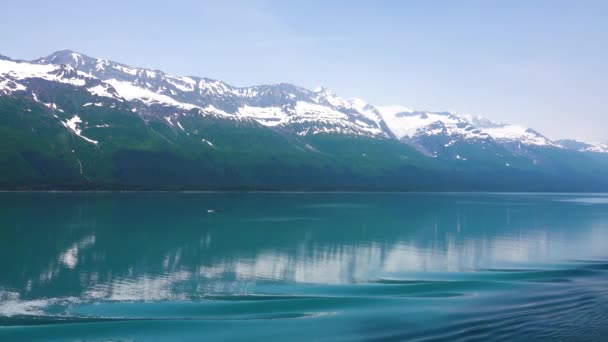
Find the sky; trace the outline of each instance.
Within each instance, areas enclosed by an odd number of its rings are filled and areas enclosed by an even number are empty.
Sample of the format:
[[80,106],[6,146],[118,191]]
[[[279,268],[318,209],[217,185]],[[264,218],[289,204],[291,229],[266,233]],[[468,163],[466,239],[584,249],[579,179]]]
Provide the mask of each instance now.
[[0,26],[0,53],[15,59],[34,59],[62,49],[71,49],[94,57],[105,58],[131,65],[162,70],[170,74],[210,77],[238,86],[286,82],[312,89],[322,85],[343,97],[357,97],[377,105],[399,104],[416,110],[451,111],[456,113],[481,115],[491,119],[531,127],[554,139],[567,137],[592,142],[608,142],[608,1],[561,0],[459,1],[341,1],[337,0],[243,1],[115,1],[32,1],[24,0],[3,2]]

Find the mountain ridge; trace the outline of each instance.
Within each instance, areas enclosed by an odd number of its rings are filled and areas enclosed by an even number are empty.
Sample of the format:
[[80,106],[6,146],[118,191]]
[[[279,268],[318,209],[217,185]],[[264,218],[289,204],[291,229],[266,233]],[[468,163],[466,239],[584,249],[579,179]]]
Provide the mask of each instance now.
[[[453,188],[485,188],[493,186],[491,177],[505,172],[522,184],[547,175],[561,179],[566,175],[604,181],[598,170],[603,170],[606,149],[599,145],[553,141],[533,129],[495,122],[479,116],[412,110],[406,107],[375,106],[357,98],[343,98],[326,88],[311,90],[286,83],[245,87],[235,87],[221,81],[202,77],[169,75],[159,70],[132,67],[125,64],[87,56],[70,50],[62,50],[33,61],[20,61],[7,58],[0,59],[0,99],[5,107],[4,128],[22,147],[14,146],[7,140],[5,157],[14,159],[38,181],[45,183],[44,171],[31,165],[45,165],[58,158],[64,163],[61,170],[75,169],[77,173],[72,180],[76,184],[121,184],[121,177],[137,183],[137,177],[125,174],[124,167],[134,168],[133,162],[122,158],[135,152],[140,163],[157,168],[149,154],[164,153],[161,158],[187,158],[174,163],[185,163],[183,169],[203,167],[223,182],[219,187],[255,188],[257,183],[273,188],[302,188],[321,180],[306,180],[303,169],[340,183],[336,177],[353,176],[348,188],[357,187],[356,179],[367,187],[384,188],[411,189],[434,185],[418,181],[434,173],[441,174]],[[267,177],[274,172],[272,164],[293,173],[294,178],[282,185]],[[33,154],[23,149],[39,138],[30,136],[27,130],[40,132],[55,150],[36,145]],[[207,188],[192,170],[192,185],[173,180],[172,186]],[[182,171],[169,169],[155,171],[170,178]],[[482,185],[476,185],[475,173],[488,172]],[[333,184],[328,179],[324,187],[342,189],[347,185]],[[14,168],[6,158],[4,167],[14,173]],[[15,175],[14,180],[27,187],[27,182]],[[417,176],[410,180],[402,179],[408,172]],[[147,170],[129,169],[129,172],[144,174]]]
[[[366,105],[371,115],[380,116],[378,122],[387,121],[385,115],[395,114],[379,110],[385,106],[374,106],[358,98],[346,99],[339,97],[332,91],[323,87],[311,91],[301,87],[286,83],[280,83],[240,87],[236,87],[215,79],[195,76],[172,76],[156,69],[132,67],[125,64],[93,57],[68,49],[64,49],[31,61],[16,60],[17,62],[43,64],[63,64],[70,65],[80,72],[84,72],[105,81],[115,79],[105,73],[107,67],[122,72],[122,76],[129,74],[135,78],[135,83],[142,83],[141,78],[147,79],[166,78],[173,86],[185,91],[195,91],[191,81],[200,82],[199,86],[203,84],[208,92],[215,89],[216,93],[208,94],[218,96],[217,92],[235,92],[243,94],[251,94],[260,89],[283,88],[288,88],[292,91],[310,96],[317,94],[317,102],[344,107],[348,109],[356,109],[352,102],[361,102],[357,109],[361,112]],[[452,123],[456,117],[463,123],[469,124],[483,131],[489,129],[493,134],[484,133],[498,140],[516,140],[527,135],[532,139],[524,142],[528,144],[551,144],[557,147],[564,147],[553,142],[535,130],[515,125],[511,125],[492,121],[482,117],[469,115],[459,115],[447,112],[417,111],[411,111],[407,114],[420,113],[421,117],[440,114],[450,118],[446,120],[437,120],[432,122]],[[393,133],[398,139],[404,138],[394,134],[394,129],[384,127],[383,133],[389,136]],[[501,132],[495,128],[515,128],[519,132]],[[245,112],[246,116],[255,118],[259,114],[254,111]],[[171,96],[174,89],[164,90],[163,95]],[[241,107],[233,108],[226,113],[235,114]],[[189,105],[196,105],[201,100],[183,102]],[[114,81],[115,86],[125,85]],[[266,124],[271,124],[272,118],[270,118]],[[407,112],[402,111],[396,114],[402,114]],[[597,152],[604,150],[598,147]],[[584,143],[593,146],[593,144],[586,142]],[[485,125],[480,125],[481,121]]]

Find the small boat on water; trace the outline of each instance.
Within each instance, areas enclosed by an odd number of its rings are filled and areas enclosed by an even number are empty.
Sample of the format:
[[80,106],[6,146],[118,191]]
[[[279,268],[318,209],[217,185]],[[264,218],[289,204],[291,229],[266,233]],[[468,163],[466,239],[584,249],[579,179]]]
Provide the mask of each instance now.
[[207,213],[217,213],[221,212],[221,210],[215,209],[207,209]]

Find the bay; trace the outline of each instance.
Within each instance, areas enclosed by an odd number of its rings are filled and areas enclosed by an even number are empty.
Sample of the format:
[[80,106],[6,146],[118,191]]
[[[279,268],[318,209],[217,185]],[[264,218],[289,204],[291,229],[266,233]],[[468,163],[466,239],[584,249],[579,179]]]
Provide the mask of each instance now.
[[131,193],[0,193],[0,341],[90,341],[313,340],[347,341],[358,340],[515,340],[519,341],[558,340],[601,341],[608,331],[608,194],[386,193]]

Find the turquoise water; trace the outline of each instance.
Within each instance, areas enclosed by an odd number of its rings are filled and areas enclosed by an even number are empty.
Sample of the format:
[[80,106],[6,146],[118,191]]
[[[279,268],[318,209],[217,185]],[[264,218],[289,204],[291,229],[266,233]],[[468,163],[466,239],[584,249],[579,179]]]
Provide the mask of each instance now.
[[499,340],[530,341],[546,340],[599,341],[608,334],[608,194],[401,194],[323,193],[0,193],[0,341],[89,341],[312,340],[333,341],[371,340],[446,341]]

